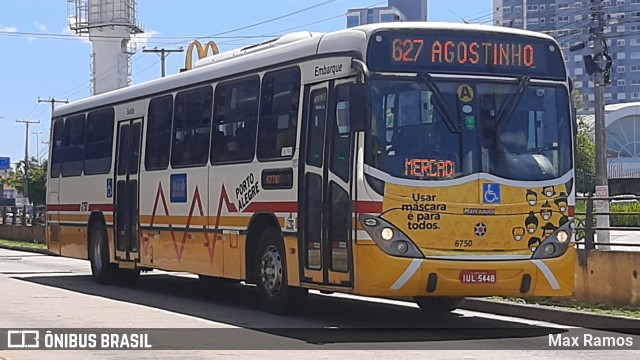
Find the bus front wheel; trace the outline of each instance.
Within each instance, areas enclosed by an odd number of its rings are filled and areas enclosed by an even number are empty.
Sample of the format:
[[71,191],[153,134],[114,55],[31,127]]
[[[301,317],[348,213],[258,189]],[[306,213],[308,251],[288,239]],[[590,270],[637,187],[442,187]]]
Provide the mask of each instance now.
[[459,307],[459,306],[465,298],[451,297],[415,297],[414,299],[423,312],[431,314],[440,313],[446,313],[454,310]]
[[288,286],[286,254],[284,248],[284,241],[279,230],[274,228],[268,228],[262,234],[259,241],[259,248],[257,259],[256,274],[258,295],[262,308],[268,312],[276,314],[286,314],[298,309],[303,302],[307,293],[306,289]]

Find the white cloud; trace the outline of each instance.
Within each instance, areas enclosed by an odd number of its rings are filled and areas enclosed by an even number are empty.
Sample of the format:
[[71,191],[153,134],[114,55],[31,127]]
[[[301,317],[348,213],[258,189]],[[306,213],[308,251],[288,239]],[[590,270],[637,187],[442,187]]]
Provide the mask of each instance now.
[[47,27],[43,24],[40,23],[36,21],[33,22],[33,23],[37,30],[44,31],[42,32],[47,31]]
[[137,48],[140,49],[143,47],[148,46],[148,43],[151,38],[160,34],[160,32],[153,30],[145,30],[145,32],[140,34],[133,35],[132,38],[137,44]]
[[18,32],[18,28],[14,27],[2,26],[0,26],[0,32]]
[[[84,43],[90,44],[91,43],[89,40],[88,35],[85,35],[87,34],[81,36],[72,31],[69,27],[69,26],[62,28],[62,33],[65,35],[73,35],[77,36],[78,39]],[[68,21],[69,25],[70,24],[74,23],[74,17],[70,17]]]

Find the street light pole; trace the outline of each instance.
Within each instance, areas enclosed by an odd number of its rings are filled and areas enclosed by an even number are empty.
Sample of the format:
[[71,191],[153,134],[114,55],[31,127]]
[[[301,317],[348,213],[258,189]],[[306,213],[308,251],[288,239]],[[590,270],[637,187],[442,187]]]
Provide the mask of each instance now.
[[[596,66],[596,71],[594,71],[592,77],[594,85],[595,114],[594,124],[596,177],[595,181],[596,189],[596,194],[605,198],[609,196],[608,185],[607,156],[605,112],[605,105],[604,94],[607,83],[607,75],[612,63],[607,64],[607,59],[611,59],[607,51],[607,47],[605,43],[604,28],[606,26],[604,9],[602,0],[595,0],[591,2],[591,7],[593,23],[591,30],[594,49],[593,61]],[[609,216],[605,213],[609,213],[609,199],[604,199],[595,203],[596,211],[606,214],[596,216],[599,227],[609,227]],[[609,231],[600,229],[597,233],[597,239],[599,243],[608,243],[610,239]]]
[[32,124],[39,124],[41,121],[25,120],[16,120],[17,123],[24,123],[26,126],[25,149],[25,172],[23,182],[23,195],[27,198],[27,202],[29,202],[28,188],[29,172],[29,161],[28,152],[29,130],[29,126]]

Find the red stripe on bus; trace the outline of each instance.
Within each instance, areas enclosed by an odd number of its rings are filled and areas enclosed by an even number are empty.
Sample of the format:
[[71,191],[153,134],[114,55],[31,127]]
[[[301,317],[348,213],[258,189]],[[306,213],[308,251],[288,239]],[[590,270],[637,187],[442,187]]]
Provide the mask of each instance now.
[[59,205],[47,205],[47,211],[80,211],[80,204],[61,204]]
[[[58,205],[47,205],[47,211],[58,211],[77,212],[81,212],[81,204],[60,204]],[[89,211],[113,211],[114,207],[113,204],[89,204]]]
[[112,204],[90,204],[89,206],[89,210],[92,211],[105,211],[109,212],[114,211],[114,205]]
[[354,206],[355,212],[360,213],[382,213],[383,211],[383,206],[382,202],[362,201],[356,201],[355,203],[354,201]]
[[275,212],[298,212],[298,202],[255,202],[248,205],[242,212],[270,211]]

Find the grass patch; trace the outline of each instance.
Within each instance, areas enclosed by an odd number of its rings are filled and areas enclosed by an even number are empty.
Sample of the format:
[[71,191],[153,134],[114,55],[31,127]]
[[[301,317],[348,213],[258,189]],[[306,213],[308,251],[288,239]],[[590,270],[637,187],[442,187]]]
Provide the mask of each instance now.
[[[640,203],[610,203],[610,226],[621,227],[640,227],[640,215],[633,215],[627,213],[640,213]],[[586,207],[586,200],[576,200],[576,217],[579,221],[583,221],[585,219]]]
[[635,318],[640,318],[640,306],[620,306],[603,303],[592,303],[566,298],[557,298],[535,297],[528,298],[500,297],[491,297],[488,299],[498,301],[513,302],[521,304],[539,305],[550,306],[583,312],[589,312],[597,314],[606,315],[623,316]]
[[21,241],[6,240],[0,239],[0,245],[31,248],[38,249],[47,249],[47,245],[45,244],[31,242]]

